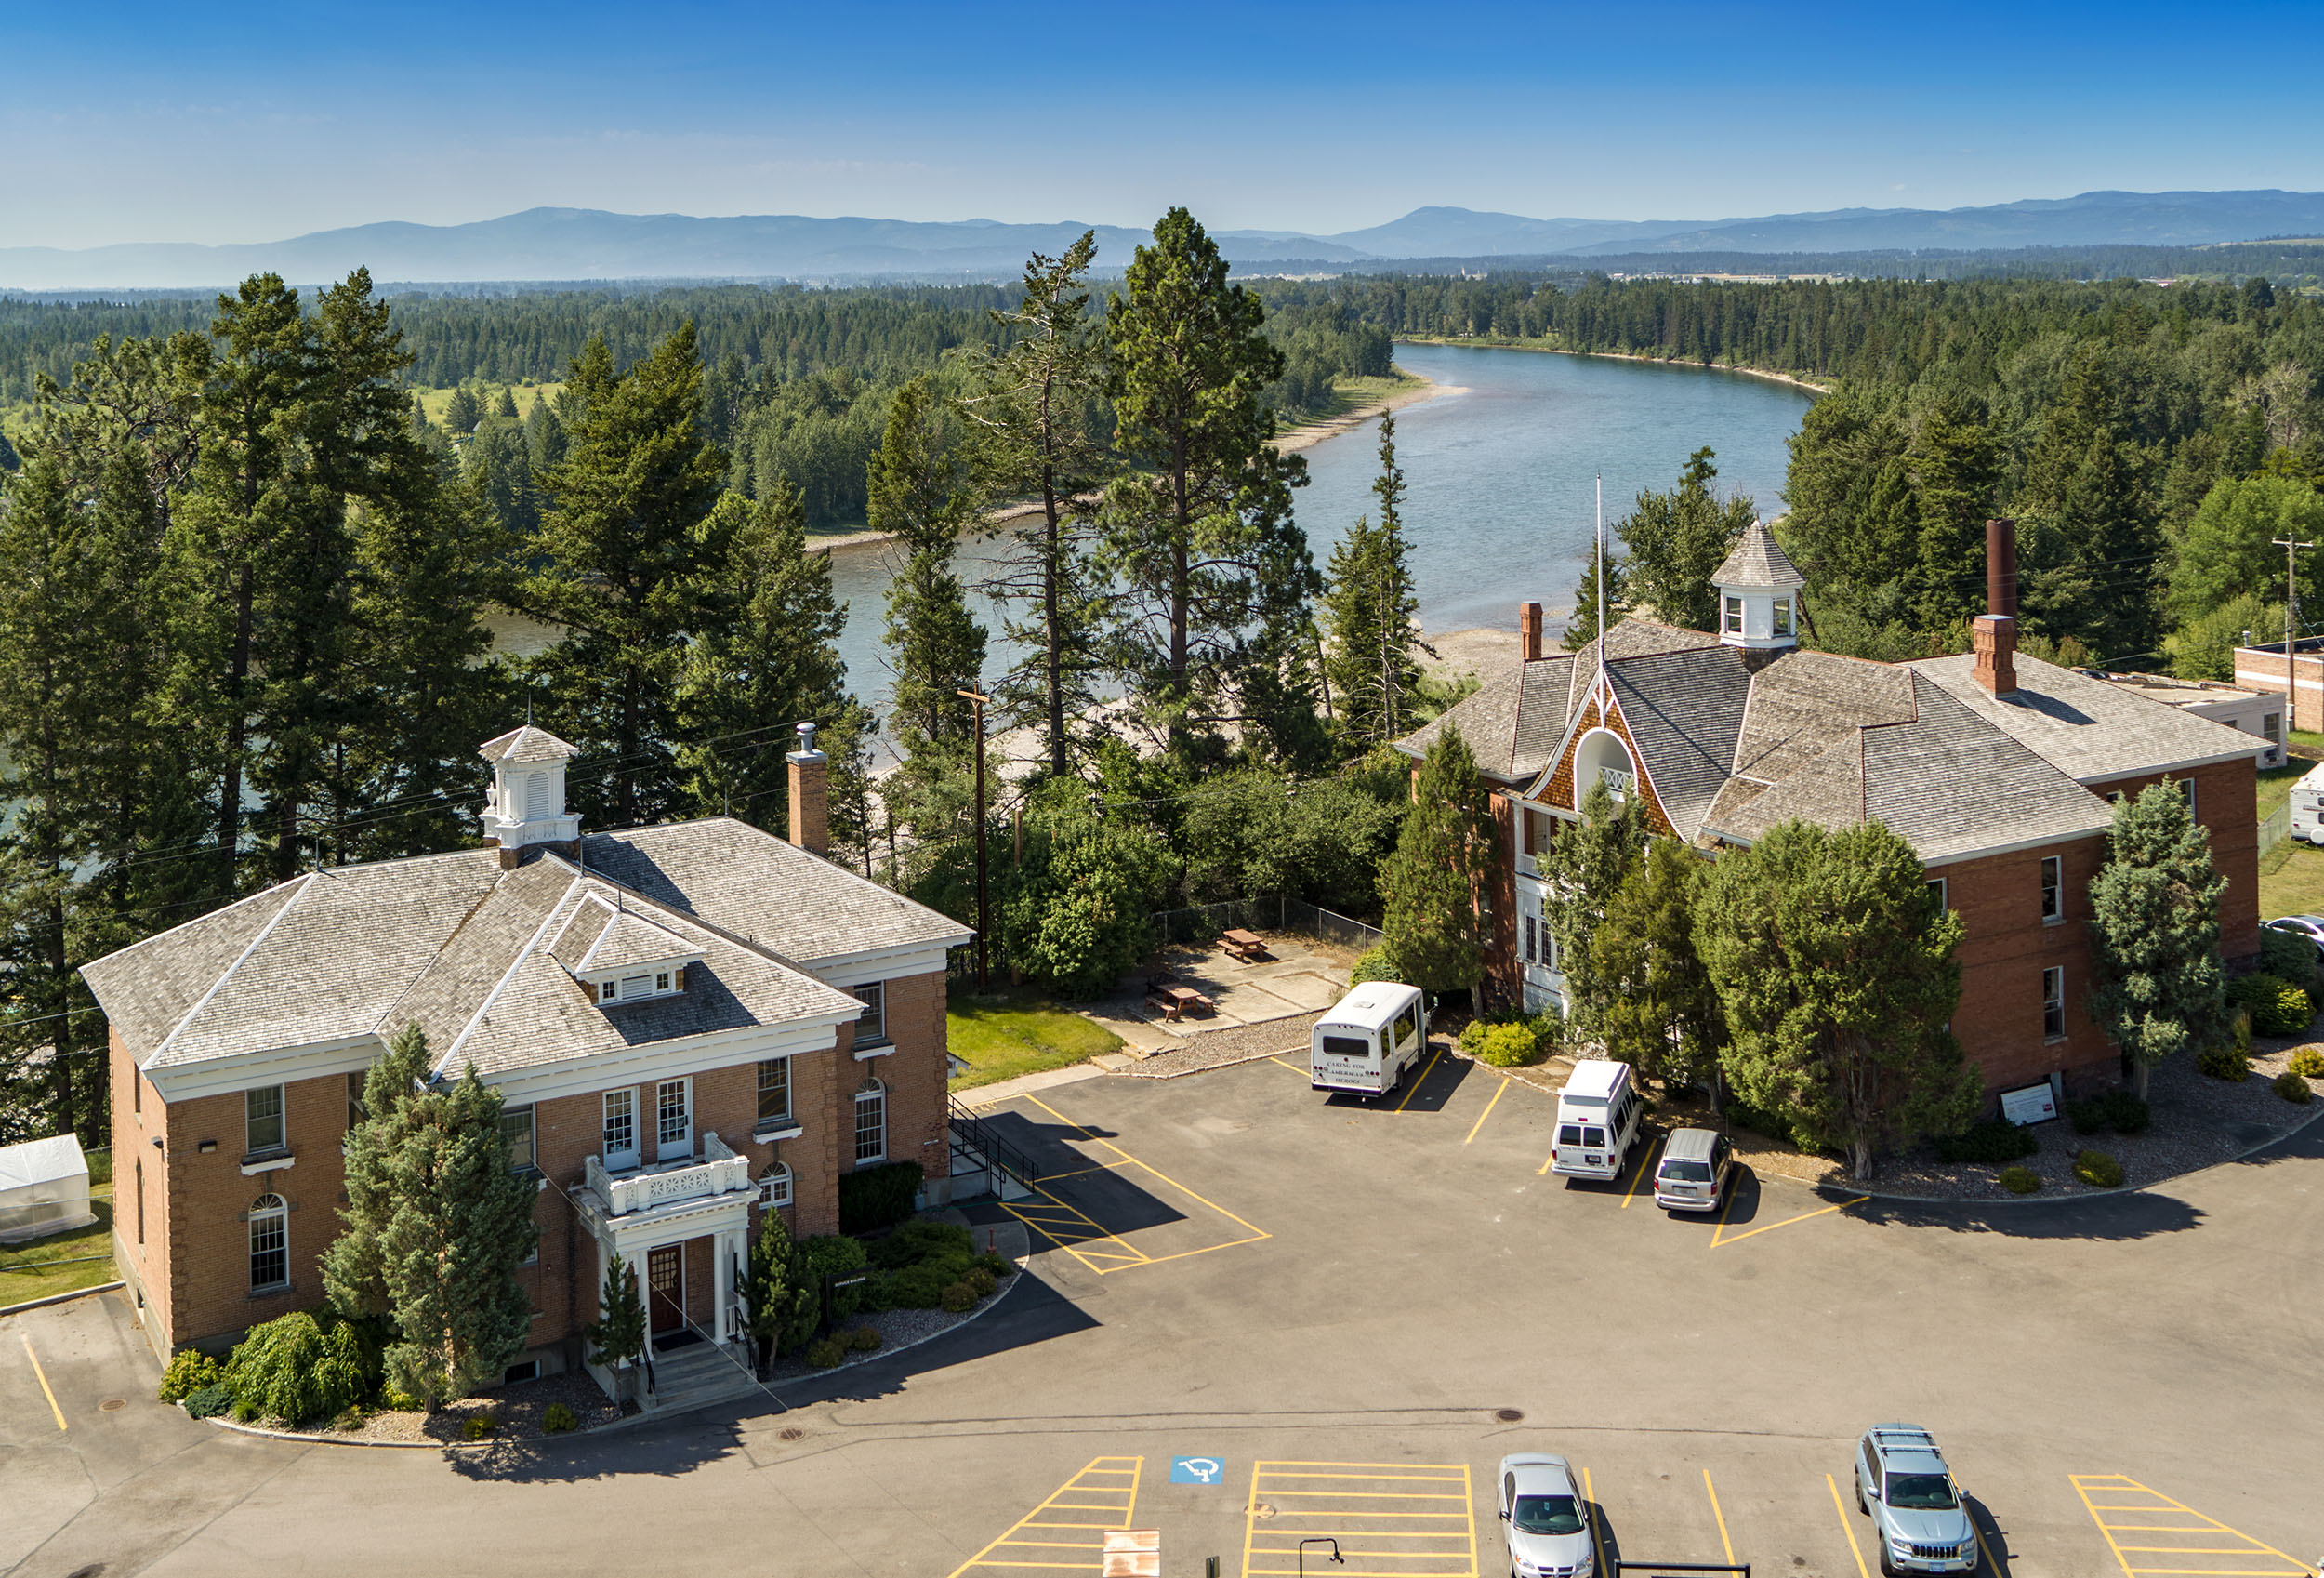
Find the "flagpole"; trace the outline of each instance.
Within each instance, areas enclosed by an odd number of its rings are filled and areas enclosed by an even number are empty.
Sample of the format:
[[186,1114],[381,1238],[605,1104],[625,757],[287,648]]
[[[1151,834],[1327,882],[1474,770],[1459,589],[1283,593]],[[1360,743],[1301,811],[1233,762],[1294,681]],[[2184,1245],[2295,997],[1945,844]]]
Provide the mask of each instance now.
[[1605,596],[1605,556],[1604,541],[1603,505],[1603,478],[1600,472],[1596,478],[1596,516],[1595,537],[1597,617],[1597,682],[1601,687],[1604,682],[1606,606]]

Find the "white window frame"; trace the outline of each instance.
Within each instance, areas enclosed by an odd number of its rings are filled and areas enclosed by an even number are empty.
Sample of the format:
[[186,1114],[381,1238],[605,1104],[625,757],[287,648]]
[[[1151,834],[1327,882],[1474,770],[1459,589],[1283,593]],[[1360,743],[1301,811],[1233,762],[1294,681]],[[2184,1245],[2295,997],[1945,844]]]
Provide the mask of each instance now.
[[[763,1127],[786,1125],[792,1121],[793,1093],[790,1057],[760,1060],[757,1073],[757,1126]],[[768,1074],[770,1067],[776,1068],[782,1094],[781,1111],[771,1113],[765,1110],[769,1090]]]
[[[634,1086],[603,1091],[601,1098],[601,1160],[608,1171],[622,1171],[637,1166],[641,1159],[637,1128],[637,1094]],[[615,1146],[617,1121],[619,1134],[627,1135],[627,1147]]]
[[[2043,1024],[2045,1042],[2054,1042],[2066,1040],[2064,974],[2064,966],[2050,966],[2042,971],[2043,1007]],[[2051,1027],[2053,1021],[2056,1027],[2053,1031]]]
[[[249,1088],[245,1090],[245,1158],[271,1157],[288,1153],[287,1116],[284,1087],[279,1084]],[[257,1145],[257,1125],[271,1119],[274,1126],[275,1137],[271,1144]],[[271,1114],[260,1115],[253,1108],[261,1099],[271,1094],[273,1109]]]
[[772,1209],[791,1206],[794,1202],[794,1178],[790,1166],[778,1160],[773,1163],[769,1173],[759,1179],[759,1202],[762,1209]]
[[1778,637],[1787,637],[1793,634],[1794,606],[1792,599],[1785,597],[1776,599],[1773,604],[1772,620],[1772,634]]
[[608,979],[599,983],[598,993],[598,1001],[601,1002],[612,1002],[619,1000],[618,985],[615,980]]
[[[503,1140],[510,1151],[509,1163],[512,1171],[520,1172],[537,1171],[537,1134],[534,1106],[525,1105],[514,1107],[504,1107],[500,1115],[500,1123]],[[522,1123],[523,1159],[520,1161],[516,1157],[517,1143],[511,1136],[510,1130],[520,1120]]]
[[[694,1152],[694,1131],[691,1095],[691,1078],[657,1081],[655,1088],[656,1161],[693,1157]],[[676,1093],[677,1111],[683,1122],[674,1132],[670,1120],[672,1093]]]
[[854,1045],[863,1046],[892,1044],[886,1024],[885,981],[871,983],[851,988],[852,994],[865,1004],[865,1013],[857,1017]]
[[[287,1203],[280,1194],[269,1193],[258,1197],[247,1213],[249,1231],[249,1292],[253,1296],[287,1290],[291,1286],[287,1235]],[[280,1255],[281,1277],[268,1281],[258,1280],[260,1254]]]
[[2045,924],[2056,924],[2064,920],[2062,855],[2043,856],[2040,862],[2041,892],[2041,918]]
[[1934,890],[1940,913],[1950,910],[1948,879],[1943,876],[1928,878],[1926,885]]
[[666,970],[654,972],[654,991],[656,995],[666,995],[672,992],[672,972]]
[[[887,1089],[877,1078],[866,1081],[854,1094],[854,1114],[853,1135],[854,1163],[858,1167],[883,1162],[887,1160]],[[871,1123],[866,1124],[867,1110],[872,1115]],[[871,1148],[866,1150],[867,1134]]]
[[1744,598],[1730,594],[1723,597],[1723,633],[1744,634]]

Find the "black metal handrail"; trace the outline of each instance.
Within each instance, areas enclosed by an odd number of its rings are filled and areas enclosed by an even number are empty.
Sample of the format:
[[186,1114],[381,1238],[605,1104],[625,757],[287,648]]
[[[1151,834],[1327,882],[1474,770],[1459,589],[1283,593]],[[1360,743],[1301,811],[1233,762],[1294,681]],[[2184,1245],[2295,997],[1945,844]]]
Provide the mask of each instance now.
[[956,1141],[984,1158],[988,1164],[1029,1187],[1037,1187],[1042,1175],[1023,1152],[996,1134],[994,1126],[948,1094],[948,1125]]

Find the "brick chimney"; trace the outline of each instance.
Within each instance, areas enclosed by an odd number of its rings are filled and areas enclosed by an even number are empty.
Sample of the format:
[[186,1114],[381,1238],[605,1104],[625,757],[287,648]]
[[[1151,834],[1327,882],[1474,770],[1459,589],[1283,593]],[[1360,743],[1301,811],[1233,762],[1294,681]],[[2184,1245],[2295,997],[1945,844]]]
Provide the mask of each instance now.
[[1526,602],[1520,604],[1521,658],[1527,662],[1538,660],[1543,656],[1543,605],[1538,602]]
[[788,754],[789,842],[818,855],[828,853],[827,755],[814,748],[815,724],[812,722],[796,724],[800,748]]
[[1987,521],[1988,613],[1975,617],[1973,625],[1974,677],[1978,683],[1997,696],[2011,695],[2018,688],[2014,666],[2016,639],[2017,581],[2014,519],[2003,518]]

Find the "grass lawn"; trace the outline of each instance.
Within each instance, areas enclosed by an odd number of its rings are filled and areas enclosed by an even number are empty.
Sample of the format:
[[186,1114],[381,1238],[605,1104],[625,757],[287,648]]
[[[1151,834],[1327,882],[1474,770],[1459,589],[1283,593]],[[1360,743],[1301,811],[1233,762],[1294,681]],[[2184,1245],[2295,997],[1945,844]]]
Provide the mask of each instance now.
[[0,1250],[0,1307],[114,1280],[116,1276],[111,1253],[112,1206],[109,1185],[95,1183],[96,1157],[92,1157],[92,1209],[99,1220],[88,1227]]
[[[508,386],[514,398],[521,418],[529,415],[535,399],[546,398],[553,404],[563,385],[561,381],[534,384],[521,383]],[[430,420],[442,425],[454,390],[449,388],[421,390],[416,391]],[[488,411],[496,402],[500,385],[484,385],[479,394]]]
[[971,992],[956,992],[947,1003],[948,1036],[950,1052],[971,1067],[950,1079],[950,1089],[958,1090],[1077,1063],[1120,1047],[1120,1038],[1091,1020],[1060,1007],[1030,990],[1018,989],[980,996]]

